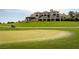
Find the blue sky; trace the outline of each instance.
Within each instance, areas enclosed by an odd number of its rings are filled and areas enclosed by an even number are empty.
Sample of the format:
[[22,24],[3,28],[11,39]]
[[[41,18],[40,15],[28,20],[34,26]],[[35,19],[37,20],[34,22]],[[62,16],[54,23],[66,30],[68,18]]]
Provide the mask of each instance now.
[[0,22],[4,22],[13,21],[24,20],[27,15],[28,17],[31,13],[30,12],[26,10],[14,9],[0,9]]
[[[0,22],[4,22],[13,21],[15,22],[19,20],[24,20],[26,18],[24,17],[30,16],[32,12],[30,11],[18,9],[0,9]],[[59,10],[61,14],[62,13],[66,13],[67,14],[70,10],[73,11],[79,11],[79,9],[56,9],[54,10]]]

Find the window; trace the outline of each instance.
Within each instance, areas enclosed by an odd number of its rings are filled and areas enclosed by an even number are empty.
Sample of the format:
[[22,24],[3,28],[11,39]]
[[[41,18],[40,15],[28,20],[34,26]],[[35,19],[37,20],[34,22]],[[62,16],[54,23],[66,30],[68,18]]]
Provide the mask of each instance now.
[[46,21],[46,19],[42,20],[45,21]]
[[42,19],[37,20],[40,21],[42,21]]
[[47,19],[47,21],[50,21],[50,19]]
[[38,16],[37,14],[36,16]]
[[54,21],[54,19],[51,19],[51,21]]
[[57,14],[57,17],[59,17],[59,14]]
[[47,16],[50,17],[50,15]]
[[56,14],[53,14],[53,16],[56,16]]
[[60,19],[56,19],[56,21],[60,21]]
[[47,14],[43,15],[46,16],[46,15]]

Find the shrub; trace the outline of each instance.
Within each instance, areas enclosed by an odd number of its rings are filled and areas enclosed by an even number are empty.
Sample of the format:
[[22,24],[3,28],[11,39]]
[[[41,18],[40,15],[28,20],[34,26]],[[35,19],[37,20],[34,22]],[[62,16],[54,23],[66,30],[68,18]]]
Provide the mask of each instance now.
[[15,25],[11,25],[11,28],[15,28]]
[[11,24],[16,22],[7,22],[7,24]]

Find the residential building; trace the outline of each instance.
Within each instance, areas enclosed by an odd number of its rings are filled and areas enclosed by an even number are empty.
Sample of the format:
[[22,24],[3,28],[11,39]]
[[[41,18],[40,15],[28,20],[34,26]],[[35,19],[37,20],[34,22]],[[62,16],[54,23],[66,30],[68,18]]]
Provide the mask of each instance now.
[[43,21],[41,22],[46,21],[62,21],[60,20],[69,18],[69,15],[63,14],[65,13],[62,14],[58,11],[56,11],[52,9],[49,10],[51,11],[38,12],[36,12],[32,14],[31,15],[30,17],[26,17],[25,19],[26,23],[28,21],[37,21],[35,22],[39,21]]

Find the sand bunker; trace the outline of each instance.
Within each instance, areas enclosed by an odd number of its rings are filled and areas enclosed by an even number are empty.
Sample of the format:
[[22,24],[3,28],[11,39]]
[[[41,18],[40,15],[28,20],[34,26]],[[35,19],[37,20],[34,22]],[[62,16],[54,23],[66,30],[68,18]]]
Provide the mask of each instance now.
[[61,38],[70,36],[72,34],[70,32],[57,30],[27,30],[23,31],[0,31],[0,43],[6,43],[15,42],[28,41],[39,41],[48,40],[52,40]]

